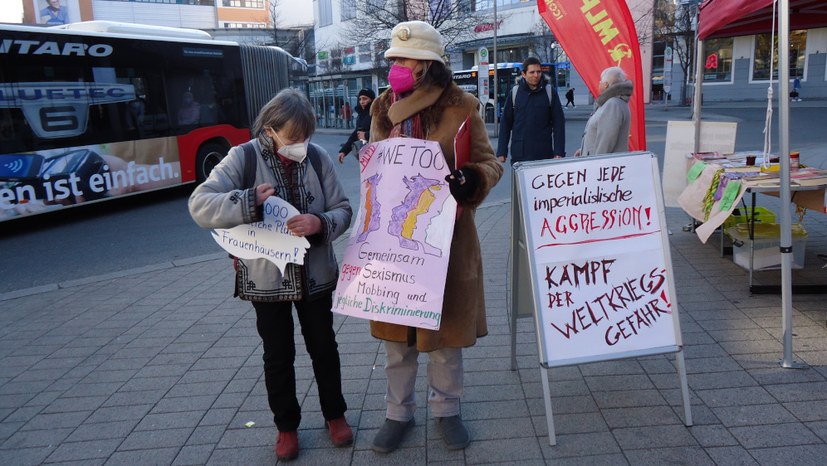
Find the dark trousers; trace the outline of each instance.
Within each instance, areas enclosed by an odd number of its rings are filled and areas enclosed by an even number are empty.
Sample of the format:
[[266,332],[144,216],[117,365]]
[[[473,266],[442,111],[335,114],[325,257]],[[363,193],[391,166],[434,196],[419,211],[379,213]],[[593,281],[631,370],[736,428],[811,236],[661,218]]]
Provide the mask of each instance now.
[[326,421],[343,417],[347,407],[341,389],[340,361],[332,323],[332,293],[323,297],[310,302],[305,299],[295,302],[253,302],[257,318],[256,325],[263,342],[264,373],[269,405],[274,415],[274,421],[279,431],[286,432],[297,430],[301,419],[301,410],[296,396],[294,326],[291,306],[295,305],[306,347],[311,359],[319,394],[322,413]]

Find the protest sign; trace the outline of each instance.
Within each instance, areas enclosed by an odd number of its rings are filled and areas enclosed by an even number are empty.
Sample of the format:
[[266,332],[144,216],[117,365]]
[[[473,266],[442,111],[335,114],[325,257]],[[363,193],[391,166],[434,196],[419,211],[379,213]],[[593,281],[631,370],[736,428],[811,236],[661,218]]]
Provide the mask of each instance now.
[[360,209],[344,254],[334,301],[333,312],[361,318],[435,330],[440,327],[444,288],[457,205],[444,178],[451,171],[437,142],[408,138],[393,138],[366,146],[360,153],[361,181]]
[[677,351],[681,344],[670,259],[664,226],[665,220],[657,177],[657,162],[650,153],[639,153],[604,157],[590,157],[539,165],[525,164],[516,168],[529,269],[531,275],[542,363],[553,366]]
[[303,264],[305,254],[310,245],[309,241],[303,237],[294,236],[288,229],[286,225],[288,219],[300,214],[298,210],[286,201],[272,195],[265,202],[263,206],[264,218],[259,222],[239,225],[230,229],[215,229],[212,233],[213,239],[224,249],[233,256],[244,259],[265,259],[274,263],[283,273],[287,263]]
[[[512,250],[515,268],[512,272],[512,290],[520,291],[514,277],[528,278],[537,328],[543,394],[550,445],[556,445],[548,371],[551,367],[674,352],[684,410],[684,425],[691,426],[692,420],[674,284],[657,159],[652,153],[625,153],[601,156],[522,163],[515,164],[516,223],[513,227]],[[512,308],[512,325],[516,326],[516,316],[525,312]],[[514,299],[514,305],[523,306],[528,300]],[[516,340],[512,333],[512,368]]]

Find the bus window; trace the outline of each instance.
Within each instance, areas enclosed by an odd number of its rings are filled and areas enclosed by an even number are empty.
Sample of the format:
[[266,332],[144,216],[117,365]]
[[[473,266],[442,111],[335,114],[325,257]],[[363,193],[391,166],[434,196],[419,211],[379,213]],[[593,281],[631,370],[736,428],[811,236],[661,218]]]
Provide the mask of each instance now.
[[[7,172],[0,172],[0,221],[46,211],[69,201],[60,196],[68,181],[81,192],[70,201],[80,203],[204,180],[212,168],[224,157],[229,149],[250,139],[250,122],[261,106],[288,84],[294,73],[306,79],[306,65],[280,49],[205,39],[201,32],[196,39],[165,35],[164,30],[150,31],[148,27],[130,32],[133,37],[99,31],[68,30],[1,24],[4,64],[0,69],[0,158],[8,163]],[[66,154],[87,154],[83,158]]]

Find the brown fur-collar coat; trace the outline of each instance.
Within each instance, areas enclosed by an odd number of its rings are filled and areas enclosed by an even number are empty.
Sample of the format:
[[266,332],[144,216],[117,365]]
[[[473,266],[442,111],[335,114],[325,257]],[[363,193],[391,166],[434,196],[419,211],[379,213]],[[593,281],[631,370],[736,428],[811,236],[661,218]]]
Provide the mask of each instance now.
[[415,344],[418,350],[425,352],[447,347],[466,347],[474,345],[477,338],[488,334],[485,311],[483,274],[480,247],[475,224],[475,210],[502,176],[503,168],[496,158],[490,144],[485,126],[479,115],[479,101],[452,83],[446,88],[433,87],[417,89],[409,96],[391,105],[391,90],[387,91],[378,97],[372,107],[371,141],[386,140],[395,125],[419,113],[427,140],[439,142],[449,167],[454,165],[454,153],[453,140],[461,124],[467,117],[471,116],[471,151],[469,163],[461,168],[474,170],[478,176],[479,182],[476,192],[461,204],[463,210],[455,225],[446,280],[440,330],[436,331],[372,321],[371,332],[374,337],[385,340]]

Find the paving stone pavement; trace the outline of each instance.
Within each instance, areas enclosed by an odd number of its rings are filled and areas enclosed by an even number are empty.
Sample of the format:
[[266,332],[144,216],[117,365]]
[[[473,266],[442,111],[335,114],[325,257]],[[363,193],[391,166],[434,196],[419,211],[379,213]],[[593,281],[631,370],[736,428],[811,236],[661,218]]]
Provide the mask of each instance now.
[[[335,316],[342,363],[343,388],[349,407],[347,417],[357,436],[351,448],[333,448],[324,429],[310,363],[297,328],[297,387],[303,410],[298,464],[607,464],[823,465],[827,454],[827,304],[817,295],[794,295],[794,356],[810,366],[805,370],[781,369],[781,299],[773,295],[749,295],[745,271],[721,255],[716,235],[706,245],[681,228],[689,219],[678,209],[666,209],[695,426],[685,427],[673,354],[551,369],[550,382],[558,445],[549,447],[533,319],[518,319],[518,370],[511,372],[508,306],[511,203],[480,207],[476,217],[483,249],[490,334],[465,352],[466,388],[461,411],[474,440],[464,451],[448,451],[437,436],[434,421],[423,405],[416,413],[416,426],[397,452],[380,456],[370,450],[370,441],[384,418],[384,358],[380,343],[369,336],[367,321]],[[146,464],[177,465],[274,464],[274,425],[266,401],[261,364],[261,349],[250,304],[232,298],[232,271],[224,253],[181,262],[0,295],[0,463],[7,465],[50,464]],[[814,213],[804,219],[810,233],[806,270],[794,272],[794,281],[827,279],[827,273],[817,268],[816,251],[826,251],[827,216]],[[420,400],[427,399],[423,363],[416,389]],[[778,272],[761,272],[757,281],[778,281]]]

